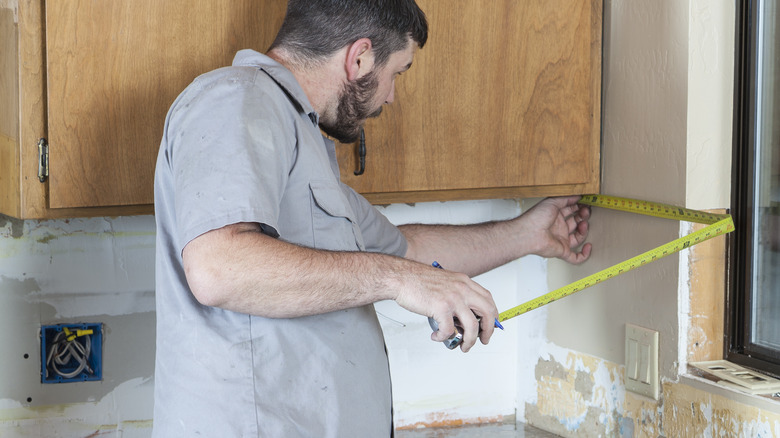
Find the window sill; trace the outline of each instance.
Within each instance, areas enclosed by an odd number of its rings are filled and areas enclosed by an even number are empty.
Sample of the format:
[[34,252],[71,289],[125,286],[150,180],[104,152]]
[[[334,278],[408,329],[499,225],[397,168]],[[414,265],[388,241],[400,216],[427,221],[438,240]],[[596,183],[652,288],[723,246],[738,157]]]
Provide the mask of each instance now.
[[718,383],[714,378],[703,375],[699,370],[692,367],[688,367],[688,372],[680,376],[679,383],[707,393],[719,396],[738,403],[764,410],[780,415],[780,398],[772,395],[756,395],[741,391]]

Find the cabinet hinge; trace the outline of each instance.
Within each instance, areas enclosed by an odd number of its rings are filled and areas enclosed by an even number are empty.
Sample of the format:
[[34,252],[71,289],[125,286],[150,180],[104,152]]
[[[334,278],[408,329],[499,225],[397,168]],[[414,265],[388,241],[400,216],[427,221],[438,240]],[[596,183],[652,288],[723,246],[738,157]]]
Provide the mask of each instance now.
[[38,152],[39,156],[38,169],[38,178],[41,183],[45,182],[49,174],[49,157],[48,144],[45,138],[40,138],[38,144]]

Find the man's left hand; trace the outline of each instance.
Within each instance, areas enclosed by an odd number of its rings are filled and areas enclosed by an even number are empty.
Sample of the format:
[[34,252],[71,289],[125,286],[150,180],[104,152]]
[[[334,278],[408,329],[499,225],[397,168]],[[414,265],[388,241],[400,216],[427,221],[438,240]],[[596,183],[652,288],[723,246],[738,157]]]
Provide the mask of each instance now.
[[581,196],[571,196],[569,197],[557,197],[544,199],[518,218],[531,231],[531,235],[538,239],[534,246],[536,255],[548,258],[556,257],[573,264],[579,264],[587,260],[591,253],[592,246],[589,242],[582,245],[588,234],[589,227],[590,207],[577,204]]

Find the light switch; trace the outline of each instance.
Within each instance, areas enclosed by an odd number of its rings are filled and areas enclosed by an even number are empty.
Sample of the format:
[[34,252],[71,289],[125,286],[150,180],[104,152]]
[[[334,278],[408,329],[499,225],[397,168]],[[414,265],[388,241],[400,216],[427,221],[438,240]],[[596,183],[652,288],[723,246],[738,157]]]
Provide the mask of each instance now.
[[627,323],[626,328],[625,346],[626,390],[634,392],[658,400],[660,384],[658,370],[659,340],[659,332],[633,325]]
[[651,364],[650,360],[651,356],[651,345],[645,344],[641,344],[639,365],[640,371],[637,381],[648,384],[650,383],[652,371],[651,370]]
[[626,354],[627,354],[626,365],[626,377],[632,379],[637,380],[639,376],[639,361],[638,357],[639,351],[638,349],[639,345],[637,341],[632,339],[627,339]]

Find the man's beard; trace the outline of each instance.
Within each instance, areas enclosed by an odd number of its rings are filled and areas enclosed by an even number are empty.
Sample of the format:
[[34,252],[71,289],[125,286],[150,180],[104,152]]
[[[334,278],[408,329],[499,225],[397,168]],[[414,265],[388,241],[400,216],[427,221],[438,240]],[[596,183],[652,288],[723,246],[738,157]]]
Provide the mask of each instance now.
[[333,124],[321,124],[320,126],[325,133],[343,143],[354,143],[359,137],[362,120],[373,117],[378,117],[382,110],[381,106],[376,110],[370,113],[373,99],[377,89],[378,81],[376,73],[372,71],[363,77],[345,85],[340,97],[337,109],[336,119]]

